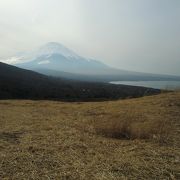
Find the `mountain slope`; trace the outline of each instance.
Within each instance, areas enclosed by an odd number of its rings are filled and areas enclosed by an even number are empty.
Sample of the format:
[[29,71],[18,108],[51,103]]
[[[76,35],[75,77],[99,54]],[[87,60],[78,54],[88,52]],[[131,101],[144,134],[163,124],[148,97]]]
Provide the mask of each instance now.
[[49,77],[32,71],[22,69],[9,65],[0,62],[0,99],[7,99],[11,98],[22,99],[41,99],[72,100],[76,101],[85,100],[97,100],[114,99],[130,97],[137,97],[145,95],[157,94],[161,91],[149,88],[138,87],[118,85],[114,85],[103,83],[89,83],[85,82],[73,81],[62,79]]
[[[27,69],[42,73],[46,75],[49,75],[58,77],[63,77],[71,79],[89,81],[101,81],[105,82],[114,81],[122,81],[137,80],[135,81],[144,80],[180,80],[180,77],[176,76],[163,75],[144,73],[135,72],[117,69],[109,66],[99,61],[85,58],[78,55],[76,53],[60,44],[55,42],[50,42],[43,46],[38,49],[31,52],[21,53],[15,57],[11,58],[10,61],[14,60],[16,61],[15,65],[21,68]],[[64,72],[62,76],[62,72]]]
[[95,73],[97,73],[99,74],[104,72],[105,73],[107,69],[106,65],[100,63],[96,61],[91,60],[89,61],[82,58],[78,58],[74,59],[73,57],[66,57],[60,54],[54,54],[50,55],[42,55],[36,58],[35,60],[28,62],[20,64],[17,64],[18,67],[35,70],[36,69],[48,69],[56,71],[62,71],[72,73],[87,74],[87,75]]
[[90,59],[87,59],[78,55],[71,50],[58,43],[52,42],[51,42],[30,53],[24,53],[26,54],[19,56],[21,57],[16,57],[16,59],[21,59],[20,63],[16,63],[17,66],[23,68],[35,70],[33,69],[48,69],[58,71],[62,71],[72,73],[89,74],[96,73],[101,74],[104,72],[106,72],[109,67],[106,65],[98,61]]

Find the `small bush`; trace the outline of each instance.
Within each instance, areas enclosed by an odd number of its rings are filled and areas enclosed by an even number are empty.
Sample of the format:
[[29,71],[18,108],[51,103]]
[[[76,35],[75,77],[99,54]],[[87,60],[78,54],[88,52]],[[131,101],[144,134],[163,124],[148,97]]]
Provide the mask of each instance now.
[[122,139],[153,139],[159,142],[165,142],[168,140],[169,136],[169,131],[171,128],[171,123],[165,121],[165,120],[158,117],[154,119],[149,119],[144,115],[136,113],[135,114],[125,113],[124,114],[114,115],[105,119],[100,119],[94,123],[94,125],[95,129],[98,134],[101,134],[107,137],[117,138]]

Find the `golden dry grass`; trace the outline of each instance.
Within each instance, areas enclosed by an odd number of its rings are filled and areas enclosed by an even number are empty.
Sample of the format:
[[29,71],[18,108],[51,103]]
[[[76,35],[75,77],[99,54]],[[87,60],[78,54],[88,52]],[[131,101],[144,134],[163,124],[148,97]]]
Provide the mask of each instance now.
[[0,179],[89,179],[106,180],[113,179],[180,179],[180,91],[173,93],[168,93],[150,97],[146,97],[135,99],[118,101],[83,103],[68,103],[48,101],[22,101],[14,100],[0,101]]
[[[154,112],[153,106],[149,106],[149,102],[148,102],[143,105],[139,106],[135,104],[131,101],[132,104],[129,104],[117,111],[116,107],[115,109],[114,107],[115,112],[112,112],[112,108],[109,113],[107,109],[106,113],[108,114],[102,118],[97,119],[93,121],[94,126],[97,133],[105,136],[120,139],[150,139],[160,143],[170,143],[171,141],[171,133],[168,133],[175,128],[174,125],[173,120],[164,116],[164,109],[157,108],[159,112],[158,113],[156,108],[154,113],[153,110]],[[146,105],[145,107],[143,106]]]

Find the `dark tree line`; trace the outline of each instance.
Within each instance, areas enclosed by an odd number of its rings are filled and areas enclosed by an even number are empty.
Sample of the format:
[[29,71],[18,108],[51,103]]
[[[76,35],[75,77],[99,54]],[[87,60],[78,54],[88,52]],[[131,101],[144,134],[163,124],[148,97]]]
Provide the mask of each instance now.
[[101,100],[120,99],[130,97],[140,97],[140,96],[156,94],[160,93],[160,90],[157,90],[149,88],[139,87],[120,85],[114,85],[106,83],[97,83],[77,81],[63,79],[50,77],[31,71],[22,69],[9,65],[0,62],[0,99],[49,99],[54,100],[77,101],[86,101]]

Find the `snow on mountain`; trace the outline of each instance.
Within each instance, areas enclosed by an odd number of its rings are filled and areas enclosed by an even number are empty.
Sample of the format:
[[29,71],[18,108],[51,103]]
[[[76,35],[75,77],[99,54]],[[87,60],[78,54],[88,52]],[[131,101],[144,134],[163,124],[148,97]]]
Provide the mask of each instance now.
[[13,56],[8,58],[4,58],[0,59],[0,62],[3,62],[8,64],[12,64],[23,63],[31,61],[37,58],[42,56],[48,58],[49,58],[54,54],[58,54],[63,56],[67,58],[72,58],[76,59],[81,57],[80,56],[76,54],[76,53],[62,45],[62,44],[55,42],[50,42],[44,45],[39,48],[32,51],[26,52],[20,52]]
[[51,62],[48,60],[43,60],[45,61],[41,61],[37,63],[41,65],[42,64],[49,64]]
[[85,58],[78,55],[74,52],[61,44],[54,42],[50,42],[33,51],[25,53],[21,53],[18,55],[22,58],[15,62],[15,65],[22,68],[34,70],[39,69],[44,69],[60,71],[68,72],[73,73],[91,73],[95,72],[106,71],[105,69],[109,67],[108,66],[98,61],[90,59]]
[[65,57],[77,58],[81,57],[79,56],[74,52],[71,50],[70,50],[61,44],[59,43],[54,42],[50,42],[38,49],[37,54],[37,56],[47,55],[47,57],[52,55],[55,54],[60,54],[64,56]]

